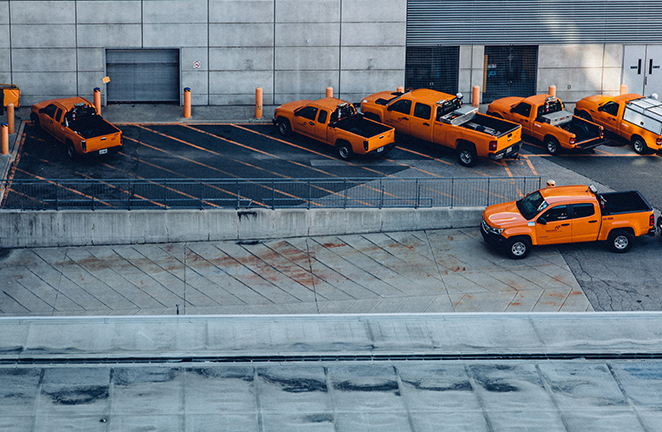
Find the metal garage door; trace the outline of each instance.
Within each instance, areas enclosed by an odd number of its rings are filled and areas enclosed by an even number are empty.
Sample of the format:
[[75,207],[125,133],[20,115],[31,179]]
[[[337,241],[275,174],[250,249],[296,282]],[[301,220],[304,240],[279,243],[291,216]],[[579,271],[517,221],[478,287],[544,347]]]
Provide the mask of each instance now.
[[527,97],[536,94],[538,54],[538,46],[485,46],[485,80],[483,102],[488,103],[502,97],[513,96]]
[[452,94],[455,94],[458,90],[459,56],[459,46],[414,47],[408,46],[406,49],[406,58],[405,87],[414,89],[419,88],[428,88]]
[[178,49],[106,49],[106,73],[110,80],[107,86],[107,102],[111,103],[126,102],[180,103],[180,55]]

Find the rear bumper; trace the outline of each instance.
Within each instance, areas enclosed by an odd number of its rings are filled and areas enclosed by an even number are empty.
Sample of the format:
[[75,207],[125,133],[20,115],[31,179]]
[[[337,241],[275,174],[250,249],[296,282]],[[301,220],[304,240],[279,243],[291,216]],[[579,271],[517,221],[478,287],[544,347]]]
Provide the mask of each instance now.
[[385,154],[392,150],[396,145],[395,142],[391,143],[373,150],[365,154],[370,155],[374,155],[376,156]]
[[520,149],[522,141],[520,141],[496,153],[489,154],[489,159],[496,160],[500,160],[504,158],[517,158],[518,153]]
[[597,138],[590,140],[586,141],[576,144],[573,148],[584,150],[589,150],[609,142],[609,140],[601,138]]

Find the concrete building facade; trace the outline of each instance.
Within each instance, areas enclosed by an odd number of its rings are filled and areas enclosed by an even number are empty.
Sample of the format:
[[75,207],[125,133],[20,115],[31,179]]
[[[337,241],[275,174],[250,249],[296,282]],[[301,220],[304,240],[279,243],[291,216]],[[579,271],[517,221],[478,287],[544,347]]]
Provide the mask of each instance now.
[[[355,102],[369,93],[399,87],[431,87],[450,92],[470,93],[474,85],[482,87],[482,103],[499,97],[547,92],[549,85],[555,85],[559,96],[570,103],[593,93],[617,94],[623,83],[634,93],[662,93],[662,3],[655,0],[629,2],[622,0],[480,0],[0,0],[0,81],[19,85],[24,105],[50,98],[77,95],[91,97],[95,87],[101,87],[103,103],[138,102],[181,103],[183,89],[190,86],[193,105],[253,104],[256,86],[263,89],[265,105],[323,96],[327,87],[333,87],[335,96]],[[110,83],[101,82],[108,75]]]

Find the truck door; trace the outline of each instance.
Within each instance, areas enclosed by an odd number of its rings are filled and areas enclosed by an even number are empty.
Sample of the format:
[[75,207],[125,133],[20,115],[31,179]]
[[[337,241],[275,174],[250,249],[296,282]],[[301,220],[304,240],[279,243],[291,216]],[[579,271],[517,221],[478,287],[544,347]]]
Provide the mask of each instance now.
[[58,108],[55,104],[51,104],[44,108],[39,111],[40,115],[40,124],[43,129],[52,134],[54,133],[54,117]]
[[572,241],[576,242],[593,241],[597,240],[600,228],[600,216],[596,214],[595,204],[590,203],[572,204],[572,217],[571,221],[572,231]]
[[568,205],[561,205],[550,208],[537,218],[536,223],[536,233],[539,245],[563,243],[571,241],[572,233],[571,222],[569,218]]
[[64,111],[60,108],[58,108],[55,114],[52,125],[53,134],[57,137],[60,137],[64,142],[65,136],[65,126],[61,125],[64,120]]
[[315,120],[317,115],[318,109],[317,107],[310,106],[306,106],[296,111],[295,111],[293,120],[292,129],[296,132],[310,137],[315,139]]
[[597,113],[593,114],[597,117],[594,120],[601,124],[607,131],[618,134],[619,125],[617,119],[618,113],[620,106],[616,101],[610,101],[597,108]]
[[327,140],[327,125],[329,117],[329,111],[324,109],[320,109],[318,115],[317,120],[315,124],[315,131],[314,129],[315,138],[325,141]]
[[422,103],[416,102],[414,106],[413,116],[411,117],[410,124],[410,134],[415,137],[428,141],[432,141],[432,123],[431,119],[432,113],[432,106]]
[[512,116],[514,121],[522,125],[522,132],[531,135],[533,134],[533,123],[534,122],[530,121],[532,106],[528,103],[522,102],[509,110]]
[[412,108],[412,101],[407,99],[399,99],[387,107],[387,111],[385,115],[385,123],[395,128],[399,133],[410,134],[410,116]]

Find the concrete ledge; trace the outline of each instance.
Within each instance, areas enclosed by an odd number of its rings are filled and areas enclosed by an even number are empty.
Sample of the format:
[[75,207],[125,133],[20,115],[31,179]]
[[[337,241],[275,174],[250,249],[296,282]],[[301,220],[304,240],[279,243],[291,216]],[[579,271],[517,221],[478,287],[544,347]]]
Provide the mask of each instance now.
[[478,207],[412,209],[408,208],[382,209],[340,209],[216,210],[125,211],[117,210],[89,211],[66,210],[62,211],[29,211],[7,210],[0,211],[0,247],[9,248],[158,243],[200,241],[251,240],[311,236],[354,234],[448,228],[476,227],[480,223],[483,207]]

